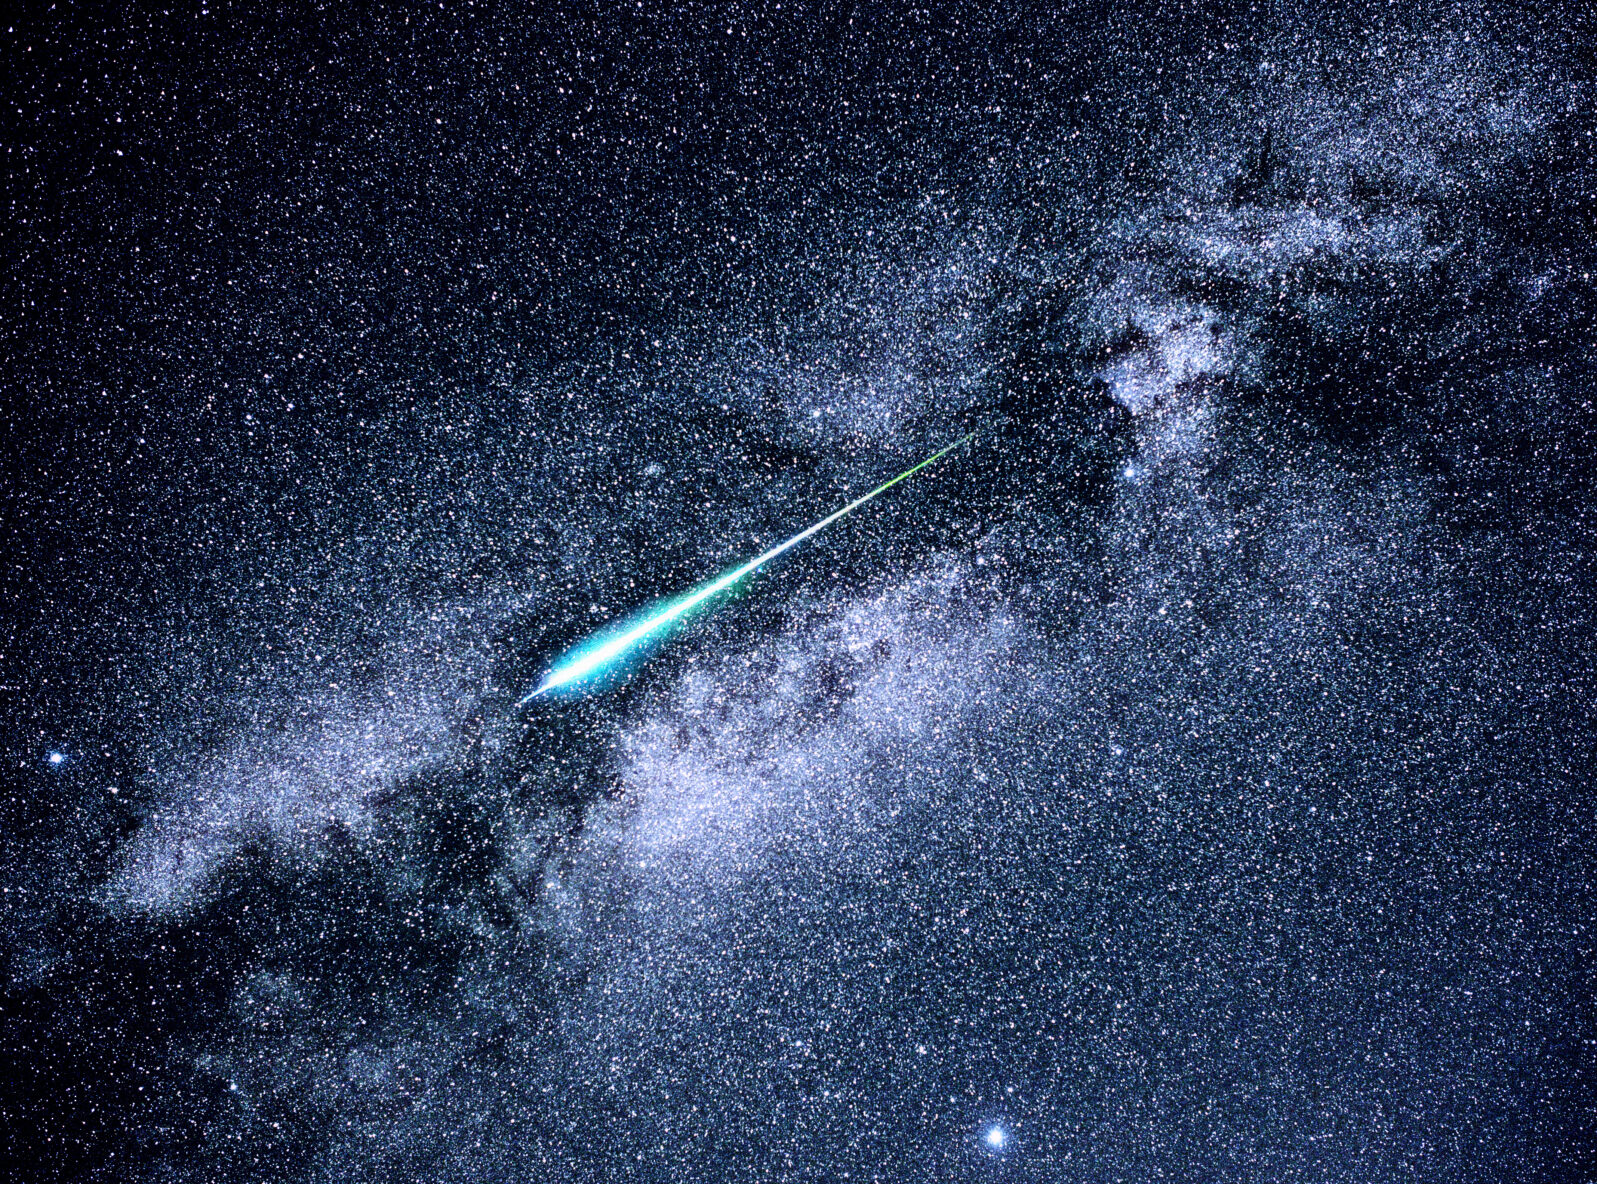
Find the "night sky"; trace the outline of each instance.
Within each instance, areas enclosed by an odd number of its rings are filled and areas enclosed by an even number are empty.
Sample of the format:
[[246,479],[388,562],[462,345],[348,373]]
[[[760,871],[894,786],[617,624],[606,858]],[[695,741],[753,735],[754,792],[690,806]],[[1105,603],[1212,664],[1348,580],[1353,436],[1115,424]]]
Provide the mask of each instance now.
[[[1096,4],[468,3],[240,6],[40,4],[0,21],[0,888],[0,1177],[25,1181],[210,1182],[1584,1182],[1597,1178],[1597,751],[1597,80],[1597,24],[1576,5]],[[726,572],[969,433],[969,442],[741,582],[582,693],[520,702],[563,654],[605,626]]]

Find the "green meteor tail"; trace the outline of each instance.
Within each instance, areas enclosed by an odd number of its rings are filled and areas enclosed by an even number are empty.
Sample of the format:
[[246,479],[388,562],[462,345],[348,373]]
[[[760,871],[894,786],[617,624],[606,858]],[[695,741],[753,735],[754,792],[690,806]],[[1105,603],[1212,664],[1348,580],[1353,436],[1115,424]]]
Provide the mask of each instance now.
[[545,694],[577,683],[611,665],[630,650],[758,568],[899,483],[907,479],[973,438],[971,433],[882,484],[796,535],[709,583],[659,609],[634,625],[606,638],[603,633],[570,651],[548,671],[539,687],[524,697],[517,705],[522,706]]

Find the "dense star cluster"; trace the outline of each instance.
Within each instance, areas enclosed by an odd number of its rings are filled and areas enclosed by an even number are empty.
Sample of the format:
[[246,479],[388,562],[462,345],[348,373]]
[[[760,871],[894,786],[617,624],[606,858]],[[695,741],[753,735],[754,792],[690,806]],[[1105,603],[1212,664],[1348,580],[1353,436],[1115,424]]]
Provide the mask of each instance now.
[[[194,1184],[270,1181],[1564,1181],[1594,1178],[1597,695],[1597,93],[1589,63],[1597,29],[1577,5],[1205,3],[863,6],[643,3],[34,9],[0,30],[5,196],[0,251],[4,644],[0,651],[0,1146],[12,1179]],[[967,434],[969,442],[702,605],[602,686],[531,698],[557,659],[610,625],[738,567]]]

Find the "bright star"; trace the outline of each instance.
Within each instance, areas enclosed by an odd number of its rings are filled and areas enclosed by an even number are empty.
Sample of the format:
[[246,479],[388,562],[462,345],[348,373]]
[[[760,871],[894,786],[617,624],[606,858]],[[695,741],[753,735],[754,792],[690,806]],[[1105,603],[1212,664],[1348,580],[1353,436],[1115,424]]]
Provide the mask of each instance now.
[[1002,1150],[1007,1142],[1007,1135],[1001,1127],[994,1125],[988,1129],[984,1136],[984,1140],[988,1147],[994,1150]]
[[67,759],[62,752],[54,751],[48,755],[48,760],[51,765],[60,765]]

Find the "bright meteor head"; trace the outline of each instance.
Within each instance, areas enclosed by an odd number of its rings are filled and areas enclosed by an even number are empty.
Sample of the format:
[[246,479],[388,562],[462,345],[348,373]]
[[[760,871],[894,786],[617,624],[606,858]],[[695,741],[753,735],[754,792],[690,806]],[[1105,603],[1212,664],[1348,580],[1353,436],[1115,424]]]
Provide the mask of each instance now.
[[518,707],[549,693],[582,686],[600,677],[626,655],[663,634],[668,627],[766,563],[932,463],[973,437],[969,434],[860,497],[796,535],[707,584],[643,616],[635,622],[604,631],[569,652],[547,672],[540,686],[522,699]]

